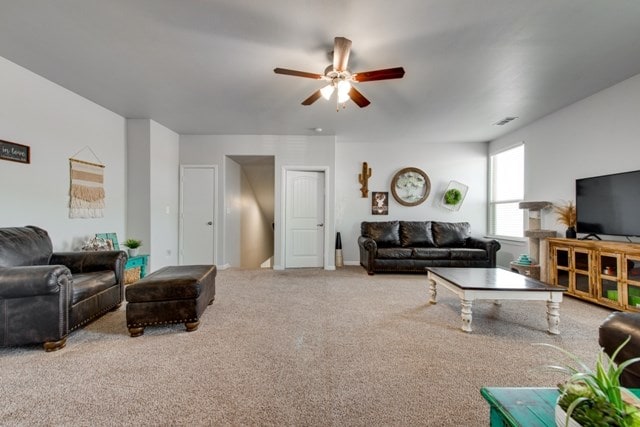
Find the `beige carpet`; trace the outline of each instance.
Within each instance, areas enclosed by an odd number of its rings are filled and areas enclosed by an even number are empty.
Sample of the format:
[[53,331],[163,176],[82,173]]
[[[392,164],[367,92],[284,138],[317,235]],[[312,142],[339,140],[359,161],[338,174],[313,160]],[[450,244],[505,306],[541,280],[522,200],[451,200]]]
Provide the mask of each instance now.
[[597,328],[610,311],[569,297],[560,305],[561,336],[547,335],[544,302],[521,303],[505,301],[502,306],[480,301],[474,305],[473,334],[460,331],[459,300],[445,288],[438,291],[439,304],[429,306],[426,276],[407,275],[367,275],[361,267],[347,267],[334,272],[315,270],[228,270],[218,272],[216,301],[204,313],[199,331],[187,334],[181,325],[147,328],[143,337],[129,338],[126,328],[124,306],[69,336],[66,349],[49,354],[36,347],[0,349],[0,425],[301,425],[310,426],[373,425],[488,426],[488,406],[479,394],[481,386],[553,386],[562,378],[539,367],[560,356],[530,344],[540,342],[555,343],[593,362],[598,350]]

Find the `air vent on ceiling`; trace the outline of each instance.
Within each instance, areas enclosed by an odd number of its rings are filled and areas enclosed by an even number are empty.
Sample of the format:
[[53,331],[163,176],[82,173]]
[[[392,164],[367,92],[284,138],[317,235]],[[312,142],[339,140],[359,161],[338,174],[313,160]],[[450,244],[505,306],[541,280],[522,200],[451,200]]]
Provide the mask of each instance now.
[[505,118],[493,124],[495,125],[502,126],[518,118],[519,117],[505,117]]

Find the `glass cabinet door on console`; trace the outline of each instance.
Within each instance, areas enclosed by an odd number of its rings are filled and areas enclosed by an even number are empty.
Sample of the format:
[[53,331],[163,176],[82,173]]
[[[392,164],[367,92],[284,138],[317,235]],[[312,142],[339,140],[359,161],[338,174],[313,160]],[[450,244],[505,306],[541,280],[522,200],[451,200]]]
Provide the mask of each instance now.
[[574,261],[572,278],[570,289],[577,294],[584,294],[585,296],[589,296],[593,295],[592,282],[590,279],[591,267],[591,259],[590,252],[582,248],[573,248],[573,261]]
[[570,280],[569,278],[570,274],[570,248],[564,247],[552,247],[552,258],[554,262],[552,262],[552,267],[550,271],[551,275],[550,280],[552,284],[560,285],[569,288]]
[[605,305],[609,305],[616,308],[624,304],[620,286],[621,276],[621,254],[617,253],[611,253],[599,251],[597,254],[597,262],[596,266],[597,272],[595,276],[596,280],[596,287],[597,297],[600,302]]
[[625,264],[626,270],[627,295],[626,296],[625,306],[630,310],[634,310],[640,311],[640,255],[638,256],[627,256]]

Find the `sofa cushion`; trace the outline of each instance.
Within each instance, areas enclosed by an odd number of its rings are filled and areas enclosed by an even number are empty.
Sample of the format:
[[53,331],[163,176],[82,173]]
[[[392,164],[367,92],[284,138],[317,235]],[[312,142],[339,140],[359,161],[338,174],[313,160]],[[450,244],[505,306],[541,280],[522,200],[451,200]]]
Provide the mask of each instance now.
[[466,222],[451,223],[447,222],[434,222],[432,224],[432,232],[436,246],[441,247],[464,247],[465,241],[470,234],[470,224]]
[[431,227],[431,221],[400,221],[400,239],[402,247],[435,247]]
[[444,248],[413,248],[413,258],[417,259],[440,260],[445,260],[450,258],[450,249]]
[[374,240],[379,248],[392,247],[400,247],[399,225],[399,221],[385,221],[383,222],[361,222],[361,234]]
[[377,252],[377,258],[382,259],[411,259],[413,252],[411,248],[379,248]]
[[488,258],[486,250],[478,249],[463,249],[451,248],[450,251],[452,260],[483,260]]
[[73,274],[72,301],[71,303],[74,304],[87,299],[117,284],[116,276],[114,271],[97,271],[99,272],[85,273],[77,273]]

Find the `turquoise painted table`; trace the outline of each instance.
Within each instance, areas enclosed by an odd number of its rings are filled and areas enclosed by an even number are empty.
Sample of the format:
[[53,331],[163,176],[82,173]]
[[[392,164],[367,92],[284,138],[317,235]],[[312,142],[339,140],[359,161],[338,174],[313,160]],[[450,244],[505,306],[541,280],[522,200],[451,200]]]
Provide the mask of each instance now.
[[[507,426],[512,427],[555,427],[554,410],[559,393],[556,388],[513,388],[485,387],[481,389],[481,393],[490,406],[490,427],[497,427]],[[640,397],[640,389],[630,389],[633,394]]]
[[148,254],[140,255],[129,257],[127,262],[125,266],[125,270],[133,268],[140,267],[140,278],[144,278],[147,273],[149,256]]

